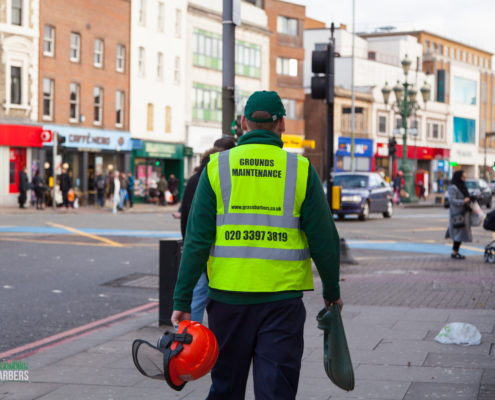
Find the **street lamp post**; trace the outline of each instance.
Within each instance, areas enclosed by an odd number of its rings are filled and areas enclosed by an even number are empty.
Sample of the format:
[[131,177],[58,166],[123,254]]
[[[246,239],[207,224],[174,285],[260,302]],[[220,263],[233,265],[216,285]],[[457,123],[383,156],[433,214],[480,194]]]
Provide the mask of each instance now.
[[[402,155],[400,169],[403,173],[405,184],[405,191],[409,194],[409,198],[404,198],[403,201],[408,202],[413,202],[417,201],[411,166],[407,159],[407,121],[410,115],[420,107],[416,100],[417,90],[414,85],[407,82],[407,77],[411,64],[411,60],[406,56],[401,62],[405,78],[403,83],[398,82],[391,90],[387,84],[382,88],[382,92],[385,104],[387,105],[391,91],[394,92],[396,101],[393,106],[401,117],[402,121],[403,134]],[[430,94],[430,86],[425,82],[424,86],[420,89],[424,103],[428,101]]]

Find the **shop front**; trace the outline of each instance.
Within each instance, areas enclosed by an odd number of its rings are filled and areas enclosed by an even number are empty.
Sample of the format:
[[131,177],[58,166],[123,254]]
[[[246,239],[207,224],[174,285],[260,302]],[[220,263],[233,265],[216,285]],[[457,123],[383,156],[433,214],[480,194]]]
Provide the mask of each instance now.
[[132,155],[132,160],[133,172],[135,180],[135,200],[138,202],[156,202],[157,185],[163,175],[168,182],[172,174],[178,181],[178,199],[181,200],[184,186],[184,160],[186,156],[192,156],[192,150],[181,143],[177,144],[173,143],[154,142],[136,139],[132,139],[132,144],[133,148]]
[[[373,149],[373,139],[354,138],[354,171],[370,171],[372,167]],[[338,137],[338,147],[336,152],[335,169],[336,172],[347,171],[351,170],[351,137]]]
[[0,206],[12,206],[16,205],[19,192],[19,174],[21,170],[27,167],[27,174],[30,181],[32,177],[40,168],[39,161],[33,158],[33,152],[43,146],[43,140],[42,136],[43,128],[39,126],[19,125],[12,125],[0,124],[0,165],[8,167],[0,169]]
[[[419,188],[420,181],[425,187],[427,195],[429,191],[437,192],[444,190],[446,179],[448,178],[450,153],[449,149],[413,145],[407,147],[407,159],[411,161],[412,170],[414,171],[414,180]],[[402,145],[396,145],[396,154],[394,166],[389,164],[389,158],[388,143],[378,143],[375,155],[375,170],[383,168],[388,176],[395,177],[402,158]]]
[[[132,145],[129,132],[104,130],[55,125],[44,125],[44,129],[49,130],[54,134],[58,134],[63,142],[57,151],[56,172],[58,176],[64,163],[68,168],[69,173],[72,177],[73,185],[82,205],[90,205],[95,204],[96,193],[95,182],[96,177],[100,172],[107,176],[116,170],[124,172],[131,171],[130,164]],[[52,142],[46,145],[46,164],[50,166],[51,174],[53,161]]]

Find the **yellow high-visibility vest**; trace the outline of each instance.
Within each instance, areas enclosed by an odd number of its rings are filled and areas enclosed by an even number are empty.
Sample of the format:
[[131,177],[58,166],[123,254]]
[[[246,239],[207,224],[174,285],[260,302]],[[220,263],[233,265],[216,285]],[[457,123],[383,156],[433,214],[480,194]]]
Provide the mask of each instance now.
[[309,166],[309,161],[304,157],[289,153],[274,145],[254,144],[247,144],[222,152],[211,155],[207,170],[209,180],[216,197],[217,208],[216,225],[216,239],[210,255],[207,270],[210,288],[227,291],[267,293],[271,292],[313,290],[313,283],[310,253],[306,236],[300,227],[300,211],[306,195]]

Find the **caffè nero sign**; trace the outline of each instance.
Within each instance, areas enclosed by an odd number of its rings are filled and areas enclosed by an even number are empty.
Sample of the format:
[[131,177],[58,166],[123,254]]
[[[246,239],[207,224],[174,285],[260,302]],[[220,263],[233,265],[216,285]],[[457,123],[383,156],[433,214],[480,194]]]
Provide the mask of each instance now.
[[[51,130],[53,134],[57,133],[66,139],[63,145],[64,147],[73,148],[83,148],[87,150],[102,150],[125,151],[131,151],[132,149],[130,133],[126,131],[115,131],[92,129],[74,127],[70,127],[58,125],[44,125],[44,130]],[[47,143],[47,145],[51,145],[51,143]]]

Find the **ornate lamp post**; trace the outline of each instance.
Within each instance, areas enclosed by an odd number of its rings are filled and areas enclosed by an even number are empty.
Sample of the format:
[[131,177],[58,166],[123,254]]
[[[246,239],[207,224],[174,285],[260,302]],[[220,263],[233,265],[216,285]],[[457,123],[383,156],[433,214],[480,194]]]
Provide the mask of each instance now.
[[[407,82],[407,77],[411,64],[411,60],[406,56],[401,62],[405,78],[403,83],[398,82],[392,89],[387,84],[382,88],[382,92],[385,104],[388,104],[390,93],[394,92],[396,101],[392,106],[401,117],[402,121],[403,134],[402,157],[401,163],[399,167],[403,174],[405,185],[405,190],[410,196],[402,200],[406,202],[413,202],[417,201],[411,166],[407,159],[407,120],[411,114],[420,108],[416,100],[417,90],[413,84]],[[420,89],[424,103],[428,101],[430,94],[430,87],[426,82]]]

